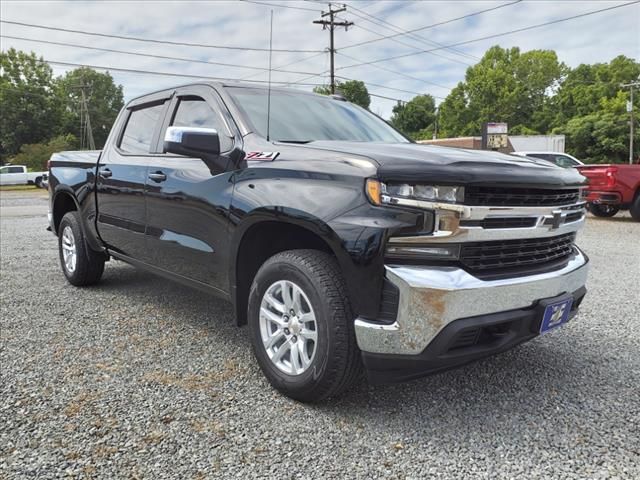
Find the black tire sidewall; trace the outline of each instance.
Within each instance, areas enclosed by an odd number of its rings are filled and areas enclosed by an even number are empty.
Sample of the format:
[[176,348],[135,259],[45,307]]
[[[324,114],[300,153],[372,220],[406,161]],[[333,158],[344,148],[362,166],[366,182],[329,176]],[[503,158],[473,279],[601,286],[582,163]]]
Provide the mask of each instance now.
[[[326,372],[330,362],[334,345],[333,330],[333,319],[326,301],[322,297],[319,286],[310,272],[305,271],[305,267],[284,261],[277,261],[270,264],[258,272],[255,279],[250,293],[248,319],[251,334],[254,353],[261,367],[271,384],[294,398],[300,395],[308,396],[308,392],[319,386]],[[280,280],[289,280],[297,284],[307,296],[315,313],[318,336],[315,355],[311,365],[305,372],[296,376],[288,375],[277,368],[269,358],[262,342],[259,320],[259,311],[263,295],[270,286]]]
[[630,213],[632,217],[635,221],[640,222],[640,192],[639,190],[636,194],[635,199],[630,208]]
[[[76,286],[87,285],[86,281],[90,267],[87,249],[83,232],[79,222],[77,210],[65,214],[60,223],[58,231],[58,235],[59,255],[61,267],[65,276],[70,283]],[[68,272],[65,266],[62,247],[63,230],[68,226],[72,229],[76,250],[76,267],[73,273]]]
[[619,207],[613,206],[610,207],[614,209],[611,212],[603,210],[603,206],[596,204],[589,204],[589,209],[593,215],[604,218],[609,218],[614,216],[619,212]]

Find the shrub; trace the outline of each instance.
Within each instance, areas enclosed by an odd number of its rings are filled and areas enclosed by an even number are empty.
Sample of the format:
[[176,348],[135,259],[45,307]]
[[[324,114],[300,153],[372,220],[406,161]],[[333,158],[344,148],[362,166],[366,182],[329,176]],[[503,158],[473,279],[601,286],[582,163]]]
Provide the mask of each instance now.
[[70,134],[56,136],[45,143],[25,144],[20,148],[20,152],[11,159],[11,164],[22,165],[26,165],[29,170],[41,171],[46,170],[47,162],[53,153],[76,148],[77,144],[77,140],[75,136]]

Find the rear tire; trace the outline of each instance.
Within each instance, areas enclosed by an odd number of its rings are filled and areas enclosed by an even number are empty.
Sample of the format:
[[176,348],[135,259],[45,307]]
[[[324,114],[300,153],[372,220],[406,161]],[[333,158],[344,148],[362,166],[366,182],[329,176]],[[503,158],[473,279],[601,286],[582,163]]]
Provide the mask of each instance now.
[[105,256],[94,251],[87,245],[80,223],[79,214],[76,210],[65,214],[60,223],[58,231],[59,254],[62,270],[70,284],[77,286],[85,286],[97,283],[100,279],[104,270]]
[[635,199],[631,205],[629,210],[632,217],[635,221],[640,222],[640,191],[636,193]]
[[44,188],[42,181],[42,177],[37,177],[35,181],[35,184],[37,188]]
[[324,252],[313,250],[291,250],[274,255],[263,264],[256,275],[250,291],[248,313],[248,320],[254,353],[258,363],[271,385],[285,395],[302,402],[318,402],[341,393],[350,387],[359,376],[362,369],[360,353],[357,347],[353,323],[354,319],[343,278],[334,257]]
[[620,208],[614,205],[609,205],[597,204],[589,203],[589,209],[594,216],[607,218],[615,216],[619,212]]

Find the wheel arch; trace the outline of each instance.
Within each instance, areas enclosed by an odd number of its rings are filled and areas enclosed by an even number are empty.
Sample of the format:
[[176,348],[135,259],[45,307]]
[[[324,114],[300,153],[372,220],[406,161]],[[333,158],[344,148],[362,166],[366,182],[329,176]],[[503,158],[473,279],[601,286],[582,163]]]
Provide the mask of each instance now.
[[[54,193],[52,203],[52,229],[57,236],[60,223],[65,214],[71,211],[79,211],[80,209],[78,202],[73,192],[65,189],[60,189]],[[84,234],[84,227],[83,222],[79,222],[82,228]]]
[[349,256],[340,246],[340,237],[324,221],[298,210],[278,207],[275,211],[267,209],[261,209],[249,215],[237,227],[231,242],[232,248],[229,275],[231,290],[231,296],[234,306],[237,325],[247,324],[247,312],[249,291],[255,275],[264,262],[272,256],[283,251],[295,249],[313,249],[326,252],[336,257],[338,263],[342,266]]

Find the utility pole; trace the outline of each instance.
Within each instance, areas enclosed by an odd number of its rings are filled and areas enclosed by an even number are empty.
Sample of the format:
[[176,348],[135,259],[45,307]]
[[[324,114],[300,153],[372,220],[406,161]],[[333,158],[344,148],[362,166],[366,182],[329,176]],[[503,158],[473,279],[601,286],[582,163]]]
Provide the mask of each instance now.
[[[329,4],[329,11],[321,14],[322,19],[313,21],[313,23],[322,25],[324,30],[328,28],[330,35],[330,45],[329,49],[330,55],[330,86],[331,94],[335,94],[335,73],[334,56],[336,51],[334,45],[334,33],[335,27],[344,27],[346,32],[347,28],[353,25],[353,22],[341,21],[336,22],[335,19],[336,14],[346,11],[346,5],[344,5],[340,8],[334,9],[332,4]],[[327,21],[326,17],[330,17]]]
[[627,110],[630,116],[630,128],[629,151],[629,164],[633,164],[634,144],[634,105],[633,101],[634,93],[634,87],[640,86],[640,82],[634,82],[627,84],[621,84],[622,88],[630,88],[630,100],[628,103]]
[[91,150],[95,150],[95,144],[92,129],[88,106],[88,99],[86,91],[89,87],[87,85],[83,84],[72,88],[78,88],[80,91],[80,134],[81,149],[87,148]]
[[435,140],[437,139],[438,123],[439,110],[439,106],[437,106],[435,111],[434,130],[433,134],[432,139]]

